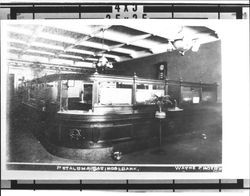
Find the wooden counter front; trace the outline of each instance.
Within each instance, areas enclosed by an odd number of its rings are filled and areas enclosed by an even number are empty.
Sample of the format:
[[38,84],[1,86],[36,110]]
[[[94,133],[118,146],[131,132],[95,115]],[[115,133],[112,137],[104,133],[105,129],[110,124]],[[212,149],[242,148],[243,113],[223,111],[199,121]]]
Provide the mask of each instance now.
[[[137,106],[137,111],[136,109],[132,112],[106,113],[75,111],[65,111],[56,113],[56,115],[42,112],[33,107],[25,107],[29,109],[29,115],[36,119],[36,121],[32,120],[33,123],[41,122],[41,116],[45,125],[44,129],[42,131],[42,140],[47,140],[47,142],[41,142],[46,145],[53,145],[49,150],[51,153],[59,156],[73,158],[70,154],[74,150],[82,156],[84,153],[82,151],[87,149],[92,150],[102,151],[109,148],[108,153],[118,150],[124,153],[133,152],[133,151],[156,147],[159,145],[159,120],[154,117],[155,112],[153,111],[149,112],[149,109],[143,110],[141,106]],[[162,120],[162,133],[163,141],[174,136],[186,134],[194,132],[208,131],[214,127],[221,126],[222,122],[221,117],[221,104],[215,104],[211,105],[203,105],[183,106],[184,111],[168,111],[166,118]],[[77,159],[81,159],[81,157],[74,157]],[[52,149],[57,149],[56,152]]]
[[[158,119],[155,119],[154,112],[143,112],[134,110],[133,112],[105,113],[105,115],[101,113],[91,112],[70,111],[57,113],[56,118],[52,125],[48,126],[47,135],[50,141],[58,145],[73,148],[98,148],[110,146],[114,146],[115,144],[133,140],[133,141],[146,140],[152,140],[159,137],[159,124]],[[198,106],[196,107],[188,107],[182,111],[168,111],[166,119],[162,120],[163,132],[163,136],[167,137],[174,134],[182,134],[206,128],[206,126],[212,123],[218,123],[217,121],[221,119],[220,110],[220,106]]]
[[122,112],[118,113],[113,113],[102,115],[104,114],[90,112],[82,113],[83,114],[68,112],[61,112],[57,113],[55,122],[53,124],[52,129],[48,129],[47,134],[48,138],[53,142],[59,145],[68,147],[73,148],[98,148],[102,147],[111,146],[117,142],[122,142],[135,139],[140,139],[153,137],[157,136],[155,124],[154,113],[139,113],[141,112],[125,113]]

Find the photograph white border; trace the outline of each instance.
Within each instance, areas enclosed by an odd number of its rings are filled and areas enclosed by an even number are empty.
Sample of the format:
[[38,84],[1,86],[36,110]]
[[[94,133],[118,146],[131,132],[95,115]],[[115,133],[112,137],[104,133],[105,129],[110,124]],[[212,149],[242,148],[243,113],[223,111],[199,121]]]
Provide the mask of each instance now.
[[[157,24],[162,25],[163,21],[171,24],[178,25],[206,26],[216,31],[221,39],[222,51],[222,104],[223,132],[222,141],[223,145],[222,158],[222,172],[209,173],[175,172],[109,172],[62,172],[55,171],[51,172],[45,171],[10,171],[5,169],[6,161],[6,145],[7,147],[6,134],[7,127],[6,118],[6,95],[3,90],[6,89],[6,75],[7,71],[6,66],[6,59],[2,58],[6,56],[6,46],[3,40],[5,40],[5,28],[8,23],[16,24],[20,23],[25,24],[43,23],[64,22],[64,20],[45,20],[1,21],[1,90],[2,88],[1,98],[1,161],[2,179],[84,179],[174,179],[221,179],[225,178],[230,179],[249,179],[249,20],[158,20],[131,20],[107,20],[103,19],[99,20],[80,20],[78,19],[73,22],[84,22],[85,25],[100,24],[124,25],[137,22],[144,25]],[[235,99],[238,99],[237,104],[234,105]],[[65,21],[71,24],[71,20]]]

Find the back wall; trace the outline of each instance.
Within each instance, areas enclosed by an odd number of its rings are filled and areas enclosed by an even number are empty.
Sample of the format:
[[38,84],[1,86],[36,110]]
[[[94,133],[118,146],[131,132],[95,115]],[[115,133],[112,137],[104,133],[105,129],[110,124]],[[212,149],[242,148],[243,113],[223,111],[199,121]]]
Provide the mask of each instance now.
[[168,79],[175,80],[179,80],[181,76],[184,81],[197,82],[201,81],[205,83],[213,83],[217,82],[219,86],[218,87],[218,102],[221,102],[221,41],[216,41],[201,45],[198,52],[187,51],[183,57],[178,51],[167,52],[140,58],[127,61],[121,62],[114,64],[114,68],[118,74],[122,75],[126,75],[133,76],[134,72],[135,72],[137,76],[148,78],[157,79],[158,75],[158,66],[160,62],[167,62],[167,75]]

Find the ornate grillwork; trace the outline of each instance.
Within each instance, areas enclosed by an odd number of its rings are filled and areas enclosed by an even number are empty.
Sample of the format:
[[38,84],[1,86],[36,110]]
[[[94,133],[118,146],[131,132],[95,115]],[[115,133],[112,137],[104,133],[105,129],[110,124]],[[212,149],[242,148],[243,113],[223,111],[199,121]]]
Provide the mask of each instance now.
[[70,139],[73,141],[81,141],[79,140],[84,139],[86,138],[82,135],[83,133],[83,131],[79,129],[73,128],[74,129],[70,129],[69,132]]

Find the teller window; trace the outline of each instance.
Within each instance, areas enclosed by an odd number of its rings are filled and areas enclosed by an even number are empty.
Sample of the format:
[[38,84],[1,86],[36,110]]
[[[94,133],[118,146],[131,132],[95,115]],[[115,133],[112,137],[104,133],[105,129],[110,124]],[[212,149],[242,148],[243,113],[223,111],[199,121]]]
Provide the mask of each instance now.
[[77,80],[68,80],[62,87],[63,92],[62,93],[62,102],[65,98],[66,102],[67,107],[68,105],[68,110],[85,110],[87,111],[92,108],[92,94],[93,84],[91,83],[86,83],[85,81]]
[[182,86],[181,89],[181,101],[182,103],[186,103],[197,104],[201,102],[199,92],[200,92],[200,88],[198,87],[190,87]]
[[164,94],[164,85],[150,84],[137,84],[136,87],[136,103],[139,104],[153,104],[153,99],[155,95],[158,96],[163,96]]
[[99,85],[99,89],[98,104],[103,105],[131,105],[132,103],[132,83],[128,82],[123,82],[111,81],[109,82],[100,82]]
[[216,93],[216,88],[212,87],[202,87],[202,102],[209,103],[213,103],[217,101],[216,98],[217,100]]

